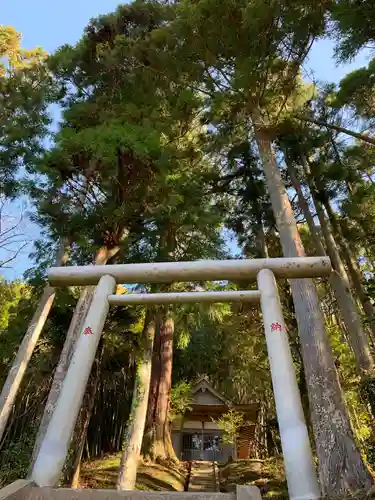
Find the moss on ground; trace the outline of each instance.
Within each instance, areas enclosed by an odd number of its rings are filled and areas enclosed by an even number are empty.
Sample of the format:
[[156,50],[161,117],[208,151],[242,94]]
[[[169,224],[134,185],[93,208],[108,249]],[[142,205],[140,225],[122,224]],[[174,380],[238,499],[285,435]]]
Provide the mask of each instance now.
[[[187,467],[184,463],[176,464],[154,464],[140,463],[137,475],[136,489],[146,491],[184,491],[187,475]],[[121,454],[107,455],[106,457],[82,464],[80,488],[107,489],[113,489],[115,488],[120,462]]]
[[[255,485],[259,487],[263,498],[272,498],[274,500],[278,499],[282,500],[289,499],[282,457],[263,460],[239,460],[228,463],[219,467],[219,472],[220,488],[222,492],[231,492],[235,491],[236,485]],[[344,500],[375,500],[375,485],[368,491],[360,490],[352,494],[341,497]],[[332,500],[328,497],[322,497],[326,500]]]
[[225,464],[219,468],[219,472],[220,488],[222,492],[231,492],[235,491],[236,485],[255,485],[259,487],[263,497],[271,497],[288,498],[287,489],[283,465],[281,457],[264,460],[238,460]]

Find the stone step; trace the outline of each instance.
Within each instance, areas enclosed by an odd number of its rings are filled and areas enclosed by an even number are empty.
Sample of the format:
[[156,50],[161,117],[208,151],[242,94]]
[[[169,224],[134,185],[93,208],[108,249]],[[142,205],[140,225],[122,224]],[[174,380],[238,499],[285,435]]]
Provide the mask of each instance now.
[[102,490],[37,487],[31,481],[23,480],[18,480],[11,484],[0,490],[0,500],[261,500],[259,489],[255,487],[247,487],[241,486],[237,487],[237,493],[220,493],[203,491],[179,492],[164,492],[130,491]]
[[191,468],[189,485],[188,490],[190,492],[217,492],[215,477],[214,468],[214,464],[211,462],[194,462]]

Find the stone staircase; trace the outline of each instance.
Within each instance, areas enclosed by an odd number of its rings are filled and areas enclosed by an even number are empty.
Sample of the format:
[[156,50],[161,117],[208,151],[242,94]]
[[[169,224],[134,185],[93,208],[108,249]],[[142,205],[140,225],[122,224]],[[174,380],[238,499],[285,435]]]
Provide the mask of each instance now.
[[218,492],[219,490],[218,483],[216,478],[215,469],[215,464],[211,462],[201,461],[197,462],[193,462],[191,468],[188,492]]

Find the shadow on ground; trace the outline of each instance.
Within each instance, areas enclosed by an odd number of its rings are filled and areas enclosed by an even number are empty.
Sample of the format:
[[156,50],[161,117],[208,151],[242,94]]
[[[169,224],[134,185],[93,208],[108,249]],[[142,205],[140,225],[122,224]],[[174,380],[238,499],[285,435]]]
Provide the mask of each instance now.
[[263,497],[271,497],[288,498],[287,488],[282,460],[281,458],[274,458],[265,460],[240,460],[234,461],[220,467],[219,470],[220,490],[223,492],[234,492],[236,489],[236,485],[255,485],[259,487]]
[[[158,464],[151,464],[141,463],[138,469],[136,489],[146,491],[184,491],[187,473],[186,465],[182,463],[169,466]],[[81,488],[103,489],[114,489],[116,484],[117,477],[120,464],[120,454],[104,456],[103,458],[86,463],[82,466],[80,485]]]

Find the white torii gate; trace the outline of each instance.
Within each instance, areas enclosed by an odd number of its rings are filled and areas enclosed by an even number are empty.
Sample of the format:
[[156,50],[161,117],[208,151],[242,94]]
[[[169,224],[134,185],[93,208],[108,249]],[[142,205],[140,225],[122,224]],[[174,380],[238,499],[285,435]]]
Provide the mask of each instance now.
[[[291,354],[275,278],[307,278],[328,276],[332,270],[329,257],[301,257],[297,258],[275,258],[265,259],[181,262],[96,266],[58,267],[50,269],[48,275],[51,286],[86,285],[98,285],[79,338],[53,414],[30,477],[39,486],[54,486],[60,477],[67,454],[69,445],[106,318],[110,305],[182,303],[187,302],[241,302],[260,303],[262,312],[282,447],[289,494],[291,500],[316,500],[320,496],[307,429],[304,417]],[[163,283],[175,281],[232,280],[248,280],[257,278],[258,290],[247,291],[200,292],[114,295],[117,283]]]

